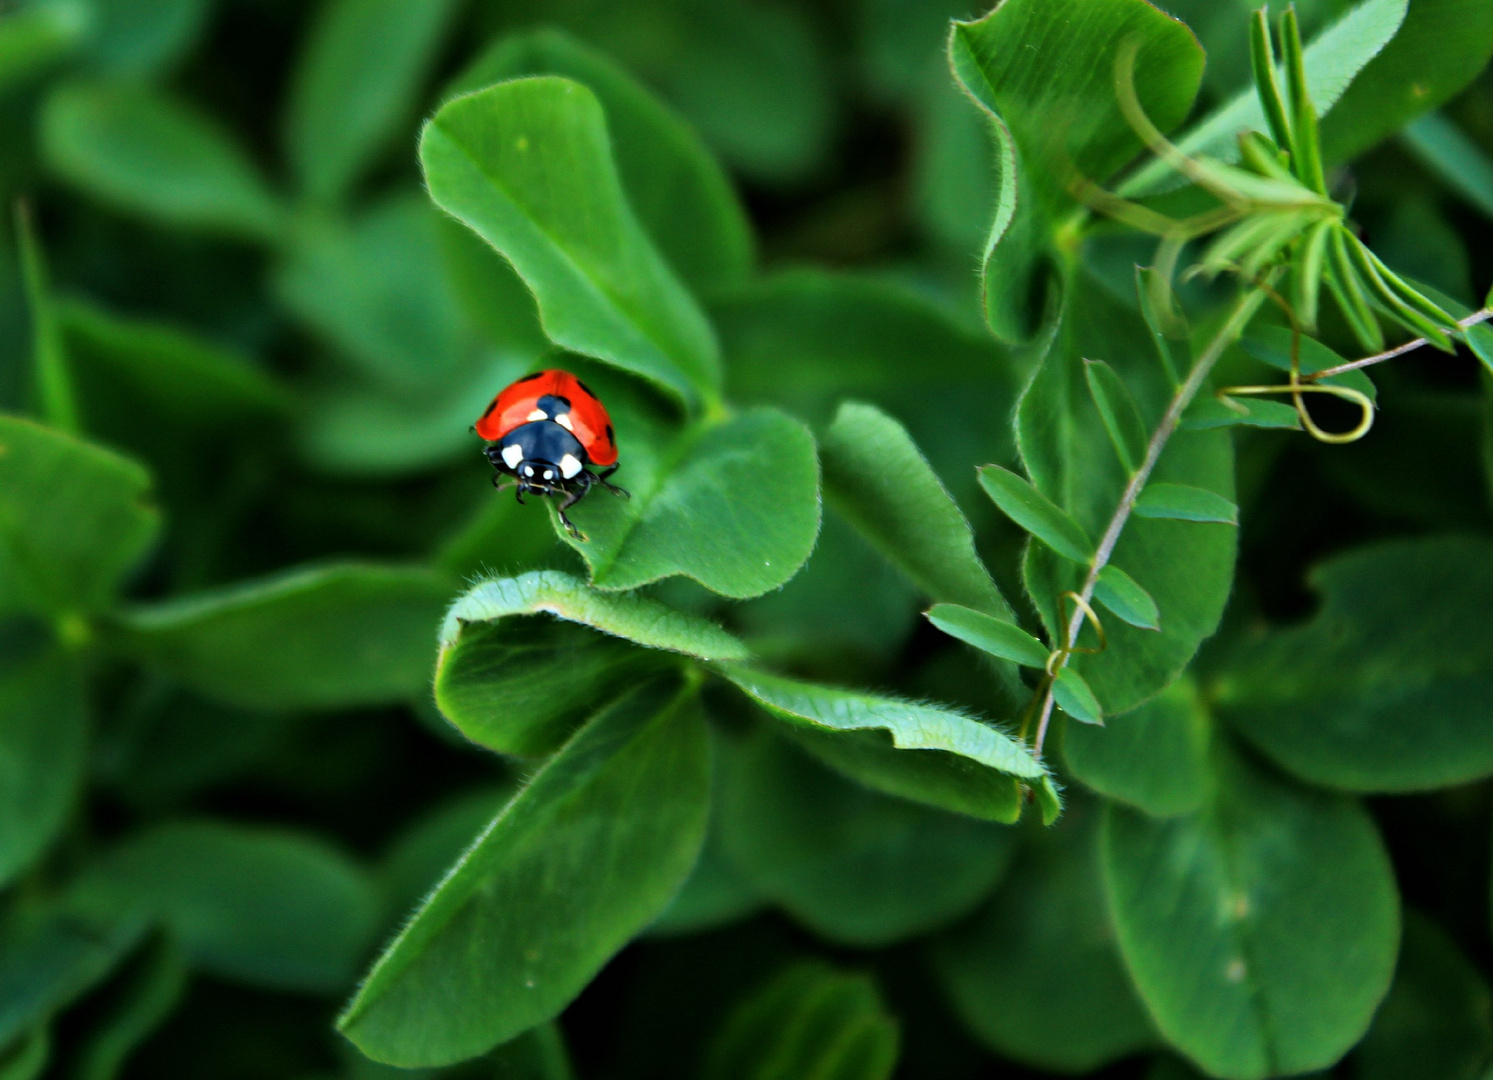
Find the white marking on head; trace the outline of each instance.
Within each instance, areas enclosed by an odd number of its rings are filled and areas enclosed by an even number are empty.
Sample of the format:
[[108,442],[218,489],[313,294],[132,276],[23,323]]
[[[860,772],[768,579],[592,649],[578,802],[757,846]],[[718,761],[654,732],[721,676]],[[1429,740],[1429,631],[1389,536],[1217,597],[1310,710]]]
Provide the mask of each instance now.
[[543,479],[547,481],[552,481],[555,475],[553,469],[549,468],[545,468],[543,471]]
[[574,432],[572,422],[568,413],[559,413],[554,418],[555,422],[569,431]]
[[511,469],[516,469],[524,456],[524,451],[518,444],[511,444],[503,448],[501,455],[503,462]]
[[533,465],[525,465],[522,470],[525,476],[530,477],[534,475],[535,471]]
[[527,421],[539,421],[549,419],[549,415],[541,409],[535,409],[526,417]]
[[579,474],[582,468],[581,462],[572,454],[566,454],[561,458],[560,465],[561,473],[564,478],[568,480]]

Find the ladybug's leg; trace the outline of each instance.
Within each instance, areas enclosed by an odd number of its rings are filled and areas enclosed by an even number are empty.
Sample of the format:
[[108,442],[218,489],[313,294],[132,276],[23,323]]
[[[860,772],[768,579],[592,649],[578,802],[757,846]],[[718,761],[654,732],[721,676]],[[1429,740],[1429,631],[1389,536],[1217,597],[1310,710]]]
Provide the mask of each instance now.
[[591,476],[594,482],[598,482],[609,491],[614,494],[630,499],[630,492],[619,486],[609,483],[607,478],[614,474],[620,466],[620,463],[615,463],[597,474],[583,474]]
[[581,482],[575,490],[569,492],[564,502],[559,505],[557,509],[560,520],[569,533],[577,539],[584,541],[586,537],[574,526],[565,511],[577,503],[589,490],[589,482]]

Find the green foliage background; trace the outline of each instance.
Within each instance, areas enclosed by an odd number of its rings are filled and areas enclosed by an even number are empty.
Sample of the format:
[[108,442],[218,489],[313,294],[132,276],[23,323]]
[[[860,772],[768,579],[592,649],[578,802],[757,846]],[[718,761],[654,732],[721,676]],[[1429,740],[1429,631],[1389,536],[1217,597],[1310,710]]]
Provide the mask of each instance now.
[[[1261,110],[1244,0],[822,0],[23,0],[0,5],[0,195],[8,208],[0,257],[0,1080],[142,1078],[967,1078],[1048,1076],[1485,1080],[1493,1075],[1488,780],[1493,772],[1493,334],[1482,328],[1335,382],[1375,402],[1373,431],[1346,447],[1313,441],[1280,399],[1215,397],[1217,388],[1280,381],[1292,349],[1284,315],[1234,276],[1180,277],[1171,311],[1154,238],[1084,209],[1073,172],[1171,218],[1205,210],[1207,195],[1148,158],[1113,74],[1133,54],[1139,107],[1188,153],[1254,169],[1318,202],[1253,202],[1232,240],[1181,258],[1291,263],[1307,374],[1481,308],[1493,271],[1493,0],[1302,0],[1300,68],[1283,36],[1291,116]],[[613,411],[630,501],[597,494],[573,511],[588,539],[566,537],[547,508],[494,496],[471,421],[512,378],[551,365],[581,373]],[[1180,382],[1202,357],[1218,366],[1162,452],[1100,574],[1094,553]],[[1320,319],[1308,254],[1321,215],[1350,221],[1369,253],[1319,259]],[[1374,311],[1340,300],[1351,272],[1405,284]],[[1065,637],[1087,571],[1103,636]],[[1292,149],[1289,173],[1234,142],[1244,128]],[[1309,405],[1327,430],[1352,427],[1354,406],[1321,393]]]

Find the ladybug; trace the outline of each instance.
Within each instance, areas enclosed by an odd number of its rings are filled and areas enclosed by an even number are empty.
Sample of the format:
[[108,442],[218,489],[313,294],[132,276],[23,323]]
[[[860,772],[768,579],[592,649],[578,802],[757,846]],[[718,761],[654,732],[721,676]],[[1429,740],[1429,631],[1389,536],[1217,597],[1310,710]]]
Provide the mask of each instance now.
[[[566,497],[558,509],[561,522],[573,537],[584,539],[565,513],[597,484],[618,495],[630,497],[628,492],[606,480],[619,468],[615,434],[606,407],[579,378],[562,370],[544,370],[521,378],[499,393],[473,427],[476,433],[490,444],[484,451],[496,471],[492,482],[501,490],[512,485],[521,504],[526,493]],[[586,466],[599,467],[601,472],[590,472]],[[514,479],[502,484],[505,475]]]

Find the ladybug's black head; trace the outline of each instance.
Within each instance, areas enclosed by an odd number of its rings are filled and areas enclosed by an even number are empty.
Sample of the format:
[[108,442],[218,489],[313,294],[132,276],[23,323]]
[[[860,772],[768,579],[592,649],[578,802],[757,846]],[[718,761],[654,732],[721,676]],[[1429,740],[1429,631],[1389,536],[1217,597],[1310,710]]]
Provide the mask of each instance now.
[[574,434],[560,424],[550,420],[535,420],[517,427],[503,437],[497,445],[488,447],[487,454],[495,467],[516,477],[522,484],[540,486],[562,486],[580,474],[587,461],[585,450]]

